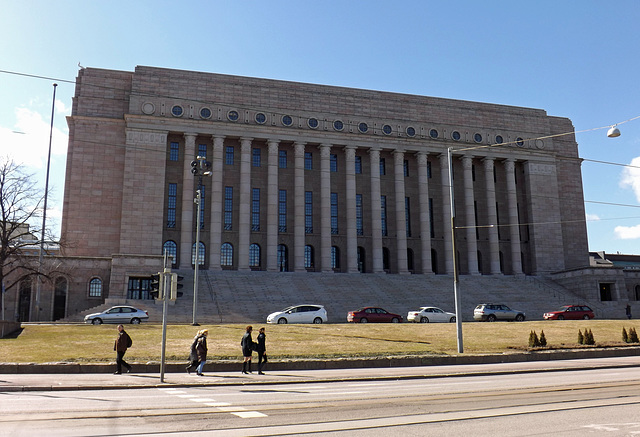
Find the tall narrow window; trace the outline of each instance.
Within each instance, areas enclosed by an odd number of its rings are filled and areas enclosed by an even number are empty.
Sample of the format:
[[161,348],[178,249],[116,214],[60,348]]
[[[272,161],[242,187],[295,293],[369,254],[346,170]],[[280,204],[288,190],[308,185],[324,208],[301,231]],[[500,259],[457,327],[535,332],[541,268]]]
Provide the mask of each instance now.
[[380,158],[379,163],[380,170],[380,174],[381,176],[386,174],[386,165],[385,158]]
[[252,149],[252,163],[253,167],[260,167],[261,165],[261,149],[257,148],[253,148],[255,149]]
[[313,247],[309,245],[306,245],[304,251],[304,267],[307,268],[313,268],[314,266],[314,254]]
[[229,267],[233,266],[233,246],[229,243],[227,242],[221,245],[221,266]]
[[205,186],[203,185],[199,185],[200,195],[200,200],[201,204],[200,211],[200,229],[204,229],[205,219],[205,205],[207,204],[205,200]]
[[432,178],[432,169],[431,162],[429,161],[427,161],[427,178],[430,179]]
[[434,218],[433,203],[433,198],[429,198],[429,214],[430,236],[431,238],[435,238]]
[[287,232],[287,190],[279,190],[278,218],[279,232]]
[[234,147],[232,146],[228,146],[226,147],[225,160],[225,164],[228,165],[234,165]]
[[359,156],[355,156],[355,173],[358,174],[362,174],[362,164],[361,157]]
[[409,197],[405,197],[405,215],[406,231],[406,235],[407,237],[411,237],[411,224],[410,203],[410,199]]
[[178,161],[179,159],[179,143],[177,142],[171,142],[170,145],[170,158],[169,156],[170,161]]
[[304,155],[304,166],[305,170],[312,170],[313,168],[313,164],[312,153],[310,152],[305,152]]
[[249,256],[249,266],[253,268],[261,267],[260,266],[261,262],[260,245],[254,243],[250,245]]
[[336,246],[332,246],[331,249],[331,265],[332,269],[339,269],[340,267],[340,252],[338,247]]
[[167,256],[171,258],[172,265],[176,265],[177,263],[177,244],[173,241],[169,240],[164,243],[163,248],[163,255],[166,253]]
[[[203,266],[204,265],[205,255],[206,249],[205,251],[205,246],[203,242],[199,242],[198,247],[198,252],[197,257],[199,266]],[[192,259],[191,261],[192,265],[195,265],[196,259],[196,243],[193,243],[192,248]]]
[[381,226],[382,236],[388,236],[387,215],[387,208],[386,195],[381,195]]
[[101,297],[102,295],[102,280],[98,278],[92,278],[89,284],[89,297]]
[[305,194],[305,234],[313,234],[313,191],[306,191]]
[[280,272],[288,272],[288,251],[287,246],[283,244],[279,244],[277,248],[277,260],[278,268]]
[[199,144],[198,149],[198,154],[197,156],[206,158],[207,156],[207,145],[205,144]]
[[224,230],[232,230],[233,210],[233,187],[228,187],[228,185],[225,189],[224,214]]
[[287,167],[287,151],[285,150],[279,150],[279,159],[278,164],[279,168],[284,169],[288,168]]
[[331,223],[331,235],[338,235],[338,195],[339,194],[332,192],[330,197],[331,207],[330,205]]
[[403,163],[404,178],[405,177],[409,177],[409,164],[408,160],[404,160]]
[[364,235],[363,226],[363,213],[362,194],[356,194],[356,225],[357,235],[360,236]]
[[167,228],[176,228],[176,216],[177,194],[177,183],[169,183],[168,187],[167,212]]
[[251,231],[255,232],[260,231],[260,188],[253,188],[252,191],[251,219]]
[[338,170],[337,158],[337,154],[330,154],[330,172],[337,172]]

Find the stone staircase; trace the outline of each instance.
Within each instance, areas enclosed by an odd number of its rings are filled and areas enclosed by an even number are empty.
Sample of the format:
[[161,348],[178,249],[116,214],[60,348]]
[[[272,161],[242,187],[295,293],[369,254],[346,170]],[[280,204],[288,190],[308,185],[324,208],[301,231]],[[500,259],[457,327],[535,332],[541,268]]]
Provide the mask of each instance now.
[[[237,323],[264,323],[268,314],[290,305],[303,304],[320,304],[326,307],[330,323],[345,323],[347,312],[363,306],[379,306],[406,317],[408,311],[417,309],[421,306],[437,306],[447,311],[455,312],[452,275],[409,275],[259,272],[213,271],[202,270],[199,277],[197,322],[202,324]],[[490,302],[503,303],[513,308],[527,312],[527,320],[541,320],[543,313],[565,304],[576,303],[586,303],[592,306],[598,318],[605,316],[605,310],[596,302],[586,302],[550,280],[536,277],[488,276],[460,276],[459,289],[464,322],[473,320],[473,310],[477,304]],[[193,319],[193,271],[176,271],[184,277],[183,296],[168,306],[168,321],[172,323],[191,323]],[[162,322],[162,301],[121,300],[107,299],[106,304],[67,318],[73,321],[81,321],[85,314],[96,312],[116,304],[127,304],[142,308],[149,312],[151,322]]]

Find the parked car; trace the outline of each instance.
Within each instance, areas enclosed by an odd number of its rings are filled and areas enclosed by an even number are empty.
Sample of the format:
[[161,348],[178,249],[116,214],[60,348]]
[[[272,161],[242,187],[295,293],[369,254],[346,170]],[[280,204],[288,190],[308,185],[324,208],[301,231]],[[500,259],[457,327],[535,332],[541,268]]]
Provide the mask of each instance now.
[[353,311],[348,312],[347,319],[348,322],[361,323],[389,322],[394,323],[401,323],[403,320],[402,316],[397,314],[391,313],[381,308],[373,307],[366,307]]
[[283,310],[272,313],[267,316],[267,323],[273,324],[274,323],[280,324],[295,323],[310,323],[319,324],[327,322],[328,318],[325,308],[321,305],[310,305],[307,304],[303,305],[291,306],[283,309]]
[[417,311],[412,311],[408,312],[407,319],[408,322],[430,323],[431,322],[449,322],[454,323],[456,320],[456,314],[448,312],[436,307],[422,307]]
[[148,320],[149,316],[147,311],[129,306],[114,306],[102,312],[90,314],[84,317],[84,323],[90,323],[95,325],[99,325],[103,323],[107,323],[126,324],[124,323],[138,324],[144,320]]
[[545,320],[561,320],[568,319],[566,320],[586,319],[584,320],[593,319],[595,315],[591,308],[585,305],[566,305],[561,307],[555,311],[545,312],[543,316]]
[[514,321],[524,321],[526,316],[524,312],[510,309],[507,305],[501,304],[478,304],[474,310],[474,319],[478,321],[487,321],[492,322],[500,320]]

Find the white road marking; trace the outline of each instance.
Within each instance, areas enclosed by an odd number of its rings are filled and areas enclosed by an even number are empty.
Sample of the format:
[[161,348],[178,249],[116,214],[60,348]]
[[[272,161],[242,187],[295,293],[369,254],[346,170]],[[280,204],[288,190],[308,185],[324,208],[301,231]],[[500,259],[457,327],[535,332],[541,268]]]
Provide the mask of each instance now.
[[205,405],[213,407],[220,407],[229,406],[232,404],[225,402],[212,402],[208,403],[205,403]]
[[204,402],[202,403],[209,402],[213,402],[217,401],[215,399],[207,398],[194,398],[189,400],[196,402]]
[[267,415],[259,412],[257,411],[249,411],[245,412],[237,412],[231,413],[241,418],[250,418],[263,417],[267,417]]

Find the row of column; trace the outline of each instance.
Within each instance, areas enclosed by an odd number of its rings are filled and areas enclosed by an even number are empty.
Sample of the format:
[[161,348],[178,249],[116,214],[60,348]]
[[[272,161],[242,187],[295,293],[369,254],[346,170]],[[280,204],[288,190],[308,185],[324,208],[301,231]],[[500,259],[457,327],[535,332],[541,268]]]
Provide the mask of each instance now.
[[[252,138],[242,137],[240,143],[239,227],[237,253],[238,271],[249,270]],[[267,143],[267,213],[265,258],[267,271],[277,271],[278,217],[278,156],[279,140],[269,139]],[[196,133],[185,133],[185,155],[183,173],[180,256],[180,268],[189,268],[191,264],[195,179],[191,173],[190,161],[196,157]],[[293,271],[305,271],[304,262],[305,232],[304,142],[295,142],[294,147],[294,224]],[[321,213],[320,234],[320,271],[331,272],[331,235],[330,164],[331,144],[320,144],[320,209]],[[348,272],[358,272],[357,255],[355,146],[345,146],[346,264]],[[372,272],[383,272],[381,208],[380,154],[380,148],[369,148],[370,166]],[[395,195],[396,254],[398,273],[407,275],[407,247],[405,213],[404,152],[395,150],[393,168]],[[421,233],[421,247],[422,273],[432,274],[429,204],[429,181],[427,171],[427,152],[417,152],[419,188],[419,222]],[[478,265],[472,165],[472,156],[462,156],[468,273],[479,274]],[[511,158],[505,161],[511,245],[512,274],[522,274],[514,162]],[[211,205],[209,252],[211,269],[219,271],[222,231],[222,214],[223,198],[210,195]],[[212,193],[223,193],[223,172],[224,136],[213,135]],[[489,223],[497,224],[495,184],[493,177],[494,158],[483,158],[486,181],[486,203]],[[489,227],[490,274],[500,274],[499,244],[497,226]],[[443,205],[450,205],[447,154],[439,154]],[[444,231],[445,269],[447,273],[453,273],[453,264],[451,234]],[[442,223],[450,223],[450,210],[446,206],[442,210]]]

